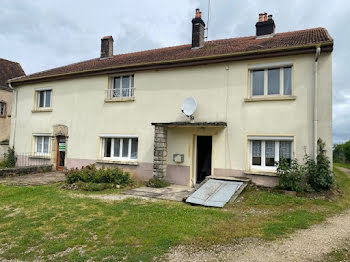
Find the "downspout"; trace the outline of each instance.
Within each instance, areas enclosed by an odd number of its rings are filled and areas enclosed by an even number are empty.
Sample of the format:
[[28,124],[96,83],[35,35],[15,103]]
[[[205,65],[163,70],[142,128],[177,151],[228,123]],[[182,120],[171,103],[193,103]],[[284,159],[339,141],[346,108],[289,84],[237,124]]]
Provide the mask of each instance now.
[[318,130],[318,109],[317,111],[318,105],[318,60],[321,53],[321,48],[318,46],[316,49],[315,55],[314,72],[314,109],[313,116],[314,114],[313,125],[314,134],[313,136],[314,140],[313,143],[314,147],[313,152],[315,162],[317,159],[317,150]]
[[[15,134],[16,130],[17,114],[17,104],[18,94],[17,90],[12,87],[11,82],[8,83],[10,87],[13,91],[12,107],[11,118],[11,126],[10,143],[10,147],[12,147],[13,148],[15,144]],[[13,119],[14,116],[14,121]]]

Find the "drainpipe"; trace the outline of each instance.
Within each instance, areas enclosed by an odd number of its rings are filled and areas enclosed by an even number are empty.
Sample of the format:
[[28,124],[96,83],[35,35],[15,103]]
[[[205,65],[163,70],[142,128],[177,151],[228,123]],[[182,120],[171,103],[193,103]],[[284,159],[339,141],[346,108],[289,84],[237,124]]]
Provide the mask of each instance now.
[[313,121],[314,139],[313,143],[314,147],[314,159],[316,162],[317,158],[317,146],[318,134],[317,130],[318,122],[318,109],[317,111],[318,103],[318,60],[321,53],[321,48],[317,46],[315,54],[314,73],[314,113],[313,111],[314,117]]
[[[11,126],[10,143],[10,147],[12,147],[13,148],[15,144],[15,134],[16,130],[17,114],[17,104],[18,94],[17,90],[12,87],[11,82],[9,82],[9,85],[10,87],[13,91],[12,107],[11,118]],[[12,122],[12,120],[14,116],[14,120]]]

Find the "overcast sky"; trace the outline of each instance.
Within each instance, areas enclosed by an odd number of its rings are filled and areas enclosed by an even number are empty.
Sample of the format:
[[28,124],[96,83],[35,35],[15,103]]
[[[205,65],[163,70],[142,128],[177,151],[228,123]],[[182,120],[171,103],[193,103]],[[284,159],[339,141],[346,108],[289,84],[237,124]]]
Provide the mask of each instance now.
[[[207,22],[207,10],[208,0],[93,0],[37,0],[33,1],[23,0],[1,0],[0,33],[0,57],[19,62],[28,74],[100,56],[100,38],[105,35],[113,35],[115,42],[115,53],[122,53],[182,44],[191,42],[191,21],[196,7],[202,9],[205,22]],[[334,143],[342,142],[350,139],[350,89],[345,78],[349,73],[350,51],[349,47],[350,37],[350,1],[344,0],[306,0],[239,0],[211,0],[209,35],[209,40],[224,38],[255,35],[255,25],[259,12],[267,12],[273,15],[276,25],[276,32],[282,32],[317,27],[326,27],[335,41],[333,56],[333,131]]]

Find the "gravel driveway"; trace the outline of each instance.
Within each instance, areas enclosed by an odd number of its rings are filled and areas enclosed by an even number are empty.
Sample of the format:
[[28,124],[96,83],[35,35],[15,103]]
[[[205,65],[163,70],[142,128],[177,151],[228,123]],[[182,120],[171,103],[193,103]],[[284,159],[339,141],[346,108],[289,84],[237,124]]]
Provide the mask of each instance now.
[[31,174],[20,176],[16,176],[10,177],[0,178],[0,184],[15,185],[28,186],[43,185],[55,183],[59,182],[63,182],[65,180],[65,176],[64,173],[60,172],[49,172],[45,173],[41,173]]
[[[323,256],[335,249],[343,247],[344,243],[350,238],[350,209],[343,213],[329,218],[324,222],[313,226],[308,229],[298,231],[286,239],[272,242],[251,242],[247,241],[239,245],[233,246],[227,246],[215,247],[210,250],[193,251],[184,246],[179,246],[172,249],[164,258],[168,261],[232,261],[253,262],[267,261],[271,262],[288,261],[292,262],[297,261],[322,261]],[[350,170],[344,169],[340,169],[350,174]]]

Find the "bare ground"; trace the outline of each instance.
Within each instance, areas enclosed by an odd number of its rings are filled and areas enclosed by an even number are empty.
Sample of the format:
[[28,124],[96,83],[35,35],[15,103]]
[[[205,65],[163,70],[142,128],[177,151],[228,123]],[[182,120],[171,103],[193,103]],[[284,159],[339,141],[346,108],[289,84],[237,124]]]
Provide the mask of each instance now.
[[[334,250],[343,247],[345,242],[350,238],[350,208],[341,214],[331,217],[324,222],[313,226],[305,230],[300,230],[291,235],[289,238],[272,242],[245,241],[240,244],[232,246],[219,246],[213,247],[209,250],[192,250],[191,247],[183,246],[179,246],[172,249],[161,259],[168,261],[232,261],[253,262],[267,261],[271,262],[278,261],[322,261],[324,256]],[[339,168],[342,171],[350,174],[350,170]]]
[[59,182],[63,182],[65,180],[65,176],[64,173],[60,172],[48,172],[46,173],[42,173],[30,174],[19,176],[14,176],[10,177],[0,178],[0,184],[15,185],[26,186],[30,186],[43,185],[55,183]]

